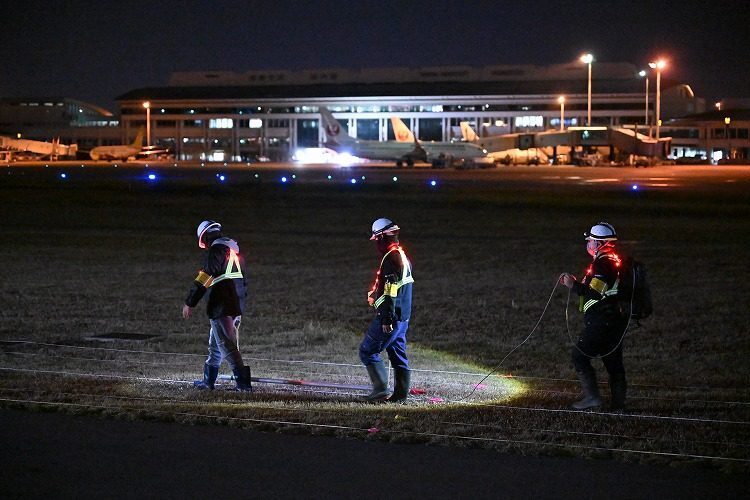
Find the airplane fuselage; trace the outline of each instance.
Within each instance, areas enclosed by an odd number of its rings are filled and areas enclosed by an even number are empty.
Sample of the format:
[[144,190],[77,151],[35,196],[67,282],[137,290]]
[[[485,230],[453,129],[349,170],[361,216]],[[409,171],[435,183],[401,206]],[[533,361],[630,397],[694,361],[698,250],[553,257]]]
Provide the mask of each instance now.
[[361,141],[353,140],[352,142],[344,144],[332,144],[330,147],[340,153],[345,152],[357,157],[375,160],[380,160],[397,161],[409,158],[413,158],[416,151],[415,144],[390,142],[370,141]]
[[440,156],[451,157],[458,159],[473,159],[487,156],[486,150],[474,144],[468,143],[461,143],[439,142],[434,143],[426,142],[419,143],[427,153],[428,159],[433,159]]
[[93,160],[126,160],[130,157],[135,156],[141,152],[141,148],[137,147],[122,145],[114,146],[101,146],[93,148],[90,152],[90,155]]

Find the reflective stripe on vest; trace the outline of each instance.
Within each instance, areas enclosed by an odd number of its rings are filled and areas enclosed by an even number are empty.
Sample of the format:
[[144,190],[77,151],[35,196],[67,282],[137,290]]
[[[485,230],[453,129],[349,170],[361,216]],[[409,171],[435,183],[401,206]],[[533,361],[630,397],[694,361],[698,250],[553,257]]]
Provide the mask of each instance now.
[[230,253],[228,261],[227,267],[224,273],[214,278],[210,282],[207,286],[212,286],[217,283],[227,279],[243,278],[243,277],[238,254],[234,250],[230,248]]
[[[608,297],[617,295],[618,291],[619,279],[619,275],[612,288],[602,293],[596,288],[593,287],[591,288],[602,294],[602,299],[591,299],[584,302],[582,296],[579,306],[579,310],[584,313],[591,307],[605,298]],[[592,282],[595,280],[603,283],[595,277]]]
[[395,283],[385,283],[383,294],[373,303],[373,307],[377,308],[385,301],[387,297],[395,298],[401,286],[414,282],[408,260],[403,250],[399,247],[395,247],[386,253],[380,263],[379,273],[382,266],[388,256],[394,251],[398,251],[401,258],[403,270],[401,280]]

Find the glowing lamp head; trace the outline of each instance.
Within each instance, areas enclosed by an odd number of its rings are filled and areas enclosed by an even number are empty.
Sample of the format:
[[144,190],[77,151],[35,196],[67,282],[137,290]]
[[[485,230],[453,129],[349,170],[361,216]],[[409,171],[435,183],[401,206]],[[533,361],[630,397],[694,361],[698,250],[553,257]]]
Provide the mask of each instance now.
[[650,68],[660,70],[666,67],[666,61],[662,59],[661,59],[654,62],[650,62],[649,65]]
[[641,77],[645,77],[647,74],[648,73],[644,70],[640,70],[642,71],[639,71],[638,75]]
[[144,101],[142,105],[144,109],[149,109],[151,105],[150,106],[150,101]]
[[560,104],[564,104],[565,102],[565,96],[559,96],[557,100],[558,103]]
[[205,236],[209,233],[221,231],[221,226],[218,222],[211,220],[205,220],[199,224],[196,232],[198,240],[198,246],[204,250],[207,246],[205,240]]
[[594,58],[592,54],[588,53],[581,55],[579,61],[585,64],[590,64],[593,62]]

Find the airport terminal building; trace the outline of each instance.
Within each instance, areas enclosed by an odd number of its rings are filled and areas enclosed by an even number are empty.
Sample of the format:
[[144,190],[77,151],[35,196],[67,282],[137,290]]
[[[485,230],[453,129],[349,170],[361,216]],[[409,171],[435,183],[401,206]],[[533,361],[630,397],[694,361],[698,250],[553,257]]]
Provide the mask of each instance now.
[[[468,121],[481,136],[516,133],[531,133],[560,128],[562,118],[565,127],[587,125],[587,66],[577,62],[543,67],[527,65],[515,66],[407,68],[344,70],[217,72],[174,73],[168,86],[136,89],[116,98],[121,112],[123,140],[131,139],[146,122],[145,102],[149,102],[152,144],[173,148],[177,159],[185,160],[228,161],[250,161],[265,157],[274,160],[290,159],[298,148],[319,147],[326,140],[320,126],[319,106],[328,107],[355,138],[369,140],[395,139],[389,117],[400,116],[421,141],[450,141],[461,137],[459,122]],[[638,68],[628,63],[595,63],[592,78],[591,126],[639,126],[642,133],[646,131],[646,121],[653,125],[655,93],[653,82],[647,99],[644,79],[638,76]],[[705,105],[702,99],[695,97],[688,85],[661,82],[661,116],[663,120],[703,112]],[[563,110],[559,100],[561,95],[565,101]]]
[[[448,141],[461,139],[460,123],[466,121],[481,137],[505,134],[530,134],[562,128],[587,126],[588,104],[588,66],[577,61],[549,66],[513,65],[479,67],[461,66],[416,68],[340,69],[294,71],[202,72],[175,72],[166,86],[134,89],[118,97],[119,115],[73,99],[0,99],[0,134],[47,140],[58,136],[65,143],[78,143],[80,152],[101,145],[130,143],[141,129],[148,129],[151,145],[169,147],[177,160],[224,161],[289,160],[299,148],[322,147],[326,139],[320,124],[319,107],[328,107],[352,137],[367,140],[394,140],[390,117],[399,116],[421,141]],[[661,137],[673,137],[666,153],[673,157],[704,157],[710,160],[750,157],[750,117],[747,110],[707,110],[704,99],[696,97],[688,84],[674,82],[662,75],[660,98]],[[592,71],[591,126],[626,127],[647,135],[654,133],[656,100],[655,75],[639,76],[638,67],[628,63],[595,63]]]

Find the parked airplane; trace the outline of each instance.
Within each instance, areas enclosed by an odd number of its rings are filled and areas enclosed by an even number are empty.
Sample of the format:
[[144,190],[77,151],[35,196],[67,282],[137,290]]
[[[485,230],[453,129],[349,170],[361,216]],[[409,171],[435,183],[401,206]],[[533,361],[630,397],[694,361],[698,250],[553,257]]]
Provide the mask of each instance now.
[[416,140],[411,143],[392,141],[359,140],[349,136],[327,108],[320,107],[321,123],[324,130],[326,139],[326,145],[339,153],[348,153],[355,157],[377,160],[395,161],[398,167],[405,163],[409,166],[413,166],[415,161],[427,161],[427,153]]
[[[477,145],[470,142],[422,141],[418,143],[423,147],[427,154],[427,160],[435,166],[450,166],[455,161],[460,161],[472,163],[484,163],[487,156],[487,150]],[[401,142],[410,141],[416,141],[412,132],[399,117],[392,116],[391,121],[396,139]],[[486,162],[491,165],[493,162]]]
[[24,139],[16,139],[4,136],[0,136],[0,147],[6,148],[9,151],[8,156],[12,156],[13,152],[32,153],[45,157],[49,157],[55,159],[59,156],[75,156],[77,149],[77,144],[66,145],[61,144],[59,138],[53,139],[51,143],[47,142]]
[[460,122],[460,126],[463,138],[466,142],[475,144],[483,148],[488,151],[488,156],[498,163],[511,164],[531,164],[548,163],[547,153],[542,148],[527,148],[522,150],[519,148],[520,134],[509,134],[481,137],[474,131],[468,122]]
[[143,147],[143,129],[141,128],[138,132],[133,143],[128,145],[116,145],[98,146],[89,151],[90,157],[94,160],[127,160],[128,158],[135,157],[142,155],[146,156],[164,154],[170,151],[165,148],[160,148],[152,146]]

